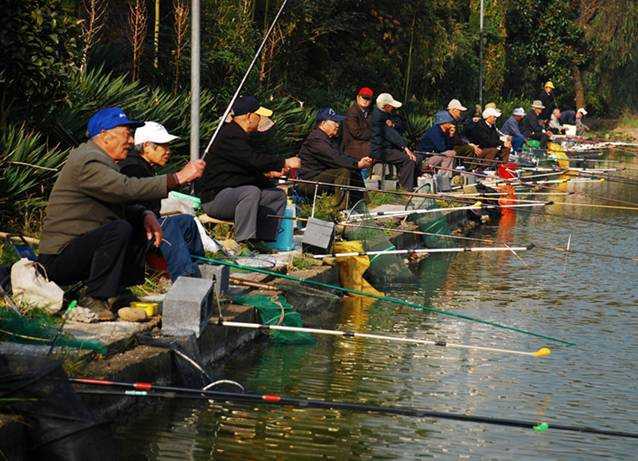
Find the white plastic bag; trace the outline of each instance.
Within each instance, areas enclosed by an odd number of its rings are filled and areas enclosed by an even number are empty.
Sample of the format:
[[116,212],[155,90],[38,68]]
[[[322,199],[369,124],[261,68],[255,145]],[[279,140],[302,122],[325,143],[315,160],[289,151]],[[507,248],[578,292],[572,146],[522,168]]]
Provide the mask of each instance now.
[[207,252],[215,253],[224,247],[217,243],[215,239],[211,238],[207,233],[206,230],[201,223],[198,218],[195,218],[196,225],[197,225],[203,246],[204,250]]
[[63,305],[63,298],[64,292],[58,285],[53,282],[48,280],[46,276],[42,276],[38,270],[39,264],[26,258],[22,258],[11,267],[11,283],[13,295],[18,302],[25,303],[32,307],[37,307],[45,309],[48,313],[53,314],[59,311]]

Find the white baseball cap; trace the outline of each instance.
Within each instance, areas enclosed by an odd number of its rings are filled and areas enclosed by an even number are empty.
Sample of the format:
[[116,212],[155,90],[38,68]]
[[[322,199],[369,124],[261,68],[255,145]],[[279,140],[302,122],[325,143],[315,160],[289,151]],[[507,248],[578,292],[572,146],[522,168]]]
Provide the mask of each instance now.
[[376,99],[377,107],[382,110],[385,105],[389,105],[395,108],[399,108],[402,107],[402,103],[395,100],[391,94],[387,93],[380,93]]
[[485,119],[491,116],[499,117],[501,116],[501,112],[497,109],[490,107],[491,108],[487,108],[483,111],[482,116]]
[[589,113],[585,110],[586,109],[581,107],[576,111],[582,113],[584,116],[588,114]]
[[165,127],[157,122],[148,121],[141,127],[136,129],[134,137],[134,142],[136,146],[148,142],[153,142],[159,144],[166,144],[180,137],[169,134]]
[[521,107],[517,107],[519,108],[515,108],[512,113],[515,116],[524,116],[526,115],[525,110]]
[[457,109],[462,111],[466,111],[468,109],[462,105],[458,99],[452,99],[448,104],[447,109],[450,110]]

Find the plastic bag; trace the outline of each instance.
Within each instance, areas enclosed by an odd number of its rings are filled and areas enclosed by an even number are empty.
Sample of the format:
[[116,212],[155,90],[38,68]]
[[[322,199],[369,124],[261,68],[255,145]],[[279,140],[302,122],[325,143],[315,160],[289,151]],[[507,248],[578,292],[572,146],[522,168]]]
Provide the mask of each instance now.
[[53,314],[57,312],[62,308],[64,291],[56,284],[40,273],[38,269],[41,265],[36,262],[22,258],[11,267],[11,283],[13,295],[18,302],[25,303],[32,307],[38,307],[46,310],[48,313]]

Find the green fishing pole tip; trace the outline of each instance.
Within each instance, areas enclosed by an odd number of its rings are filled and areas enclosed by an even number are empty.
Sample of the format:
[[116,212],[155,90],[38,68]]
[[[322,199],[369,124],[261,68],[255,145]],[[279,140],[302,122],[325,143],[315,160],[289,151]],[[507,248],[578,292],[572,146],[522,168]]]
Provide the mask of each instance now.
[[71,311],[77,307],[78,303],[78,301],[76,300],[71,300],[73,301],[69,302],[67,309],[67,312]]
[[546,432],[549,428],[549,424],[544,422],[537,425],[533,426],[533,430],[537,432]]

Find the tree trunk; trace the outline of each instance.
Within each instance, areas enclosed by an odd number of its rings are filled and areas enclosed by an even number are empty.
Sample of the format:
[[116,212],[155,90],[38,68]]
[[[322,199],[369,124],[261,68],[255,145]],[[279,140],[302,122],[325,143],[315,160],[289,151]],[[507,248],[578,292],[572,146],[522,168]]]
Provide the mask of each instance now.
[[159,69],[159,43],[160,21],[160,0],[155,0],[155,12],[154,35],[154,65],[155,69]]
[[580,69],[577,65],[573,65],[573,75],[572,75],[574,83],[576,109],[583,107],[585,107],[585,91],[583,82],[582,73]]

